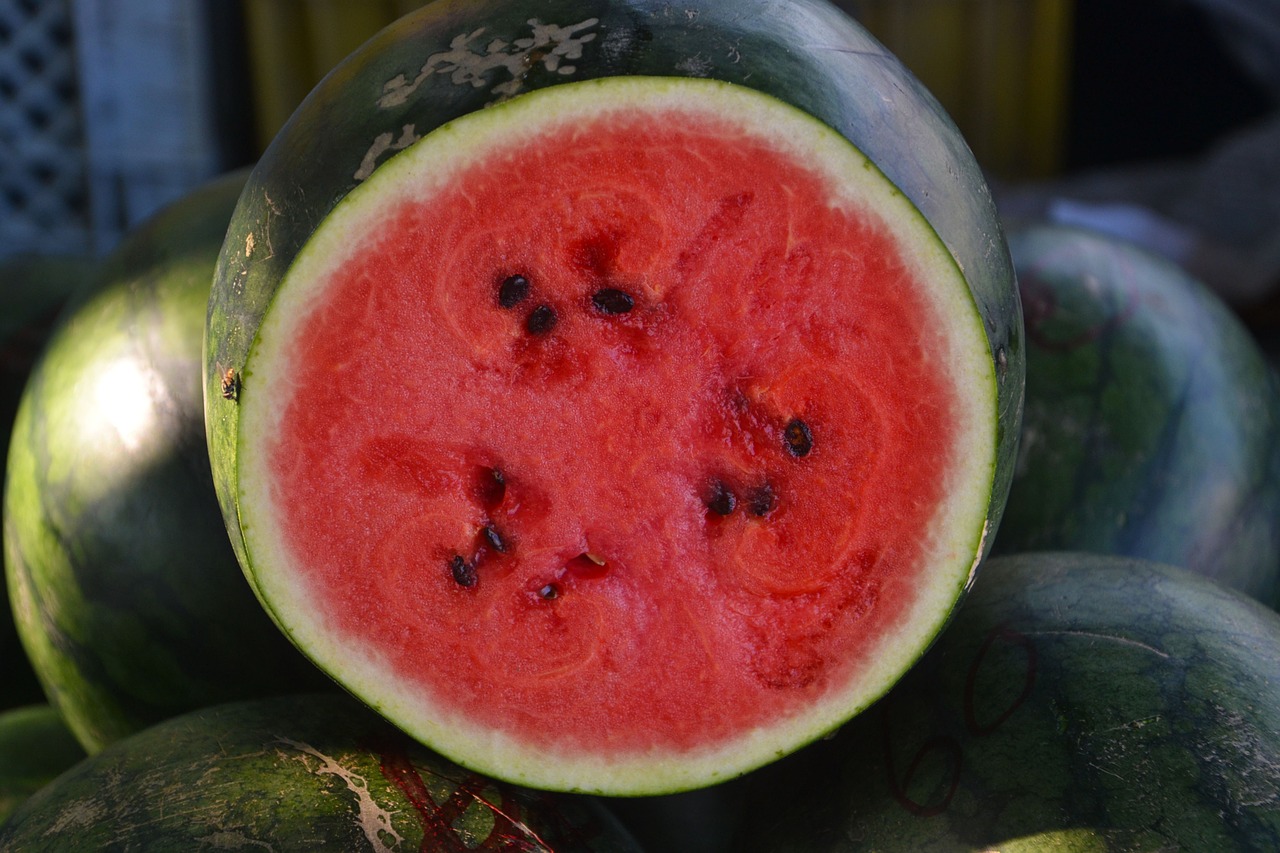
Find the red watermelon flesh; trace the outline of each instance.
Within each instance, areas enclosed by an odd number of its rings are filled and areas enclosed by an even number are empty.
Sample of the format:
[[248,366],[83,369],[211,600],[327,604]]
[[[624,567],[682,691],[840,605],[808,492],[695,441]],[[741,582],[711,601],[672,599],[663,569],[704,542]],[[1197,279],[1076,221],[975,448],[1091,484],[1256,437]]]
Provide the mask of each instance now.
[[[982,545],[995,456],[992,363],[981,324],[958,270],[916,211],[845,141],[782,104],[703,80],[661,85],[613,80],[598,97],[549,90],[441,128],[345,199],[298,256],[266,320],[241,387],[241,515],[252,576],[261,596],[296,642],[363,698],[444,752],[497,774],[551,787],[664,789],[741,772],[833,727],[880,694],[929,643],[967,582]],[[697,101],[686,90],[714,86],[713,97]]]

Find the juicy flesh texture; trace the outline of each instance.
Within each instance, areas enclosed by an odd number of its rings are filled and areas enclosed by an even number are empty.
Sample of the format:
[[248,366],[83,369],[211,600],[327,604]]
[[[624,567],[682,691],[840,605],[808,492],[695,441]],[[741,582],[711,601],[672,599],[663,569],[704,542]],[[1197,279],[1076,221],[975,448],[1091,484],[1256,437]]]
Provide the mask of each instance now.
[[[874,640],[903,616],[922,572],[920,534],[933,515],[951,459],[947,426],[953,393],[930,345],[930,312],[873,215],[832,203],[821,181],[767,146],[704,121],[614,120],[484,160],[432,196],[403,204],[333,277],[299,337],[271,467],[289,545],[340,638],[380,650],[404,682],[419,684],[430,703],[530,742],[597,751],[683,750],[731,739],[840,689],[865,664]],[[632,310],[609,314],[592,301],[606,287],[631,296]],[[509,308],[498,299],[503,280],[525,276],[529,295]],[[554,312],[554,326],[530,333],[529,317],[542,305]],[[804,456],[787,447],[799,419],[812,442]]]

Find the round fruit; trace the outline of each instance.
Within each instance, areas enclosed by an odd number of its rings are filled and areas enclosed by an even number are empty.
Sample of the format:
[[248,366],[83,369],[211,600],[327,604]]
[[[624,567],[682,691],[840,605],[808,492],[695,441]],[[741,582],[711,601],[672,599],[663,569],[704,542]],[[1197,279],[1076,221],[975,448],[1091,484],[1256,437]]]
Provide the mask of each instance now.
[[[230,535],[262,601],[298,646],[347,687],[423,742],[478,771],[538,787],[630,795],[687,789],[737,776],[831,730],[883,693],[923,652],[962,595],[999,519],[1013,458],[1021,382],[1017,293],[985,187],[953,129],[903,70],[835,8],[819,4],[704,4],[675,20],[652,4],[605,2],[582,11],[520,3],[431,6],[373,40],[316,90],[262,158],[231,223],[211,301],[205,360],[210,453]],[[709,62],[687,77],[696,49],[722,39],[737,46],[743,63]],[[480,70],[512,51],[527,72],[509,80]],[[375,129],[392,123],[404,150],[384,162]],[[841,46],[838,60],[808,45]]]
[[1108,555],[1043,552],[989,560],[956,619],[925,659],[878,705],[833,738],[751,778],[740,838],[743,851],[981,851],[1000,850],[1127,851],[1172,850],[1259,851],[1280,845],[1280,615],[1247,596],[1178,567]]
[[1251,334],[1217,296],[1173,264],[1116,238],[1063,226],[1042,226],[1011,233],[1010,241],[1025,308],[1028,344],[1025,412],[1020,454],[1008,508],[995,547],[996,553],[1049,549],[1086,550],[1145,558],[1182,566],[1230,585],[1269,604],[1280,605],[1280,383]]
[[16,807],[41,788],[85,757],[85,752],[55,709],[48,705],[31,705],[9,709],[0,714],[0,823],[4,822]]
[[[89,258],[77,256],[20,256],[0,263],[0,484],[4,481],[5,456],[16,411],[32,367],[45,344],[60,310],[73,293],[86,285],[95,265]],[[10,616],[7,594],[1,591],[0,620],[0,708],[9,708],[44,701],[43,692],[20,644],[15,626]]]
[[326,693],[252,700],[206,708],[172,719],[122,740],[74,767],[24,803],[0,830],[0,848],[26,851],[109,850],[182,851],[225,849],[312,851],[318,853],[503,850],[542,853],[561,851],[636,853],[639,849],[608,813],[588,799],[521,789],[469,773],[433,754],[348,697]]
[[223,235],[246,175],[235,172],[167,208],[133,234],[106,261],[98,281],[67,308],[26,385],[11,436],[4,506],[4,545],[9,594],[21,640],[48,697],[89,752],[159,719],[218,700],[258,695],[298,683],[321,684],[322,676],[282,638],[258,605],[237,564],[218,511],[204,441],[200,368],[201,338],[212,275]]

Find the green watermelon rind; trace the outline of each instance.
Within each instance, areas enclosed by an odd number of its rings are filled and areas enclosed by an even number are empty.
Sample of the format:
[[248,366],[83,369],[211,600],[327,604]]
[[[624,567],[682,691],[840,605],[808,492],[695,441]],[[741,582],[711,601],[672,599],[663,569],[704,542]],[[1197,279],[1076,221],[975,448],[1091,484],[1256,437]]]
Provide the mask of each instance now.
[[0,713],[0,825],[28,798],[85,757],[85,752],[56,709],[46,703],[12,707]]
[[914,670],[878,706],[823,743],[746,779],[750,786],[734,849],[764,853],[906,849],[917,851],[1057,850],[1069,851],[1274,850],[1280,839],[1280,615],[1249,596],[1180,567],[1116,555],[1046,550],[992,558],[948,631]]
[[468,773],[415,743],[347,695],[295,694],[214,705],[174,717],[132,735],[75,764],[26,799],[0,828],[0,849],[27,851],[107,850],[154,851],[236,850],[363,851],[562,850],[636,853],[639,847],[608,811],[595,801],[522,789]]
[[1022,441],[1009,506],[993,554],[1062,549],[1121,554],[1183,566],[1245,592],[1274,607],[1280,606],[1280,381],[1246,326],[1216,294],[1177,265],[1124,240],[1072,226],[1041,224],[1017,229],[1008,237],[1028,312],[1028,369]]
[[[689,788],[741,774],[835,728],[883,693],[929,644],[968,585],[984,548],[996,466],[996,378],[982,321],[966,283],[954,261],[921,213],[847,140],[813,118],[766,95],[719,81],[630,77],[572,83],[517,98],[442,126],[384,165],[336,206],[296,257],[275,295],[245,362],[237,439],[237,504],[246,565],[261,599],[296,644],[353,691],[419,739],[464,765],[486,773],[543,788],[642,793]],[[933,584],[917,598],[900,634],[884,638],[878,663],[848,689],[782,724],[691,755],[571,756],[553,750],[526,750],[515,740],[488,730],[469,732],[467,722],[441,708],[424,707],[424,698],[410,690],[396,691],[397,675],[379,663],[375,650],[356,650],[349,641],[332,636],[318,616],[325,609],[294,583],[284,536],[274,523],[272,483],[260,476],[282,409],[270,394],[253,395],[257,376],[289,376],[290,341],[309,316],[316,295],[306,282],[323,281],[348,248],[372,239],[378,225],[377,204],[393,205],[397,186],[421,197],[486,151],[539,132],[544,124],[566,126],[583,119],[653,107],[694,108],[765,131],[786,142],[796,160],[828,175],[833,190],[870,209],[906,251],[920,281],[936,281],[937,316],[954,318],[947,362],[958,387],[972,389],[966,415],[951,426],[964,437],[963,467],[946,514],[929,534],[935,549],[926,561],[938,567]]]
[[201,336],[214,264],[248,172],[241,169],[212,180],[160,210],[125,237],[63,311],[23,391],[8,447],[3,512],[6,585],[19,639],[47,697],[89,753],[162,718],[205,704],[303,685],[315,687],[329,683],[273,628],[247,587],[221,521],[203,431]]

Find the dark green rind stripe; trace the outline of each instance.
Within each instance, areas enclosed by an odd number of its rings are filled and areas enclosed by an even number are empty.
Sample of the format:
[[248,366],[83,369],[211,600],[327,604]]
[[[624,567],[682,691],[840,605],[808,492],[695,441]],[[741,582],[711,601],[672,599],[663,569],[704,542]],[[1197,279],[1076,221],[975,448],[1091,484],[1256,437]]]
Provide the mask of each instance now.
[[991,559],[950,629],[920,665],[879,704],[832,739],[753,776],[736,848],[745,851],[1011,851],[1027,850],[1134,851],[1171,850],[1255,851],[1280,848],[1280,616],[1249,597],[1180,568],[1115,556],[1044,552]]
[[[1023,363],[1021,314],[1008,251],[983,175],[953,123],[937,103],[882,46],[832,4],[815,0],[700,0],[674,5],[656,0],[438,0],[384,30],[338,68],[305,101],[265,153],[250,179],[228,232],[209,305],[204,372],[208,438],[218,494],[239,557],[245,558],[235,491],[237,412],[235,402],[222,397],[220,380],[227,369],[241,370],[280,279],[316,226],[355,185],[366,166],[383,162],[401,145],[449,121],[514,94],[569,81],[621,75],[709,77],[758,89],[804,110],[837,130],[863,151],[925,216],[963,270],[985,323],[999,380],[999,433],[1013,438],[1001,441],[988,522],[998,528],[1012,474],[1021,414]],[[250,368],[243,373],[243,394],[253,394],[254,377]]]
[[1229,308],[1214,294],[1173,265],[1113,238],[1062,227],[1042,226],[1009,236],[1026,307],[1028,332],[1026,398],[1022,447],[1006,517],[994,553],[1047,549],[1077,549],[1147,558],[1185,567],[1228,584],[1275,607],[1280,604],[1280,389],[1261,349]]
[[333,694],[276,698],[218,706],[175,718],[124,740],[83,761],[26,801],[0,830],[0,849],[27,851],[107,850],[188,851],[207,849],[355,851],[482,851],[486,850],[639,852],[629,835],[593,800],[521,789],[473,775],[425,750],[349,697]]
[[203,325],[214,264],[246,174],[238,172],[167,208],[129,237],[107,261],[96,284],[69,305],[27,384],[14,426],[5,492],[5,556],[8,586],[21,639],[47,695],[91,752],[148,724],[204,704],[274,692],[286,685],[327,683],[287,642],[262,613],[231,551],[214,494],[204,438],[200,372]]

